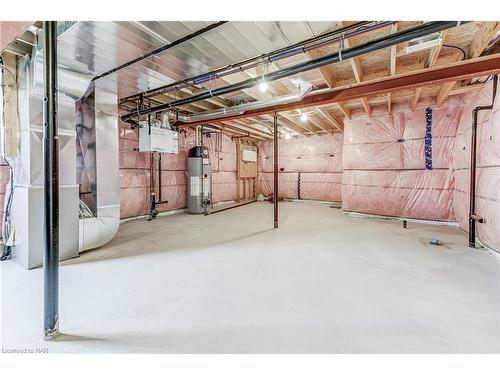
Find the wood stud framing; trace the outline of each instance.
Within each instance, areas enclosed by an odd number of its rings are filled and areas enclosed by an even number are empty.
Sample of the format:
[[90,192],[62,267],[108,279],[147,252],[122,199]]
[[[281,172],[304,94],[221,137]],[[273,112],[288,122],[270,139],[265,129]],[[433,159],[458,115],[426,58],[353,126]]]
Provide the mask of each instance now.
[[[440,82],[431,82],[427,85],[418,85],[408,92],[408,88],[397,90],[391,89],[379,94],[368,93],[364,96],[334,101],[307,109],[309,119],[303,123],[300,119],[300,109],[293,109],[280,113],[279,133],[293,134],[321,134],[343,131],[343,121],[351,118],[353,110],[364,110],[369,117],[372,112],[372,106],[386,105],[388,113],[392,113],[392,107],[394,102],[409,101],[413,110],[418,106],[419,100],[423,97],[435,96],[437,104],[441,104],[451,95],[456,95],[479,90],[483,85],[461,86],[461,80]],[[475,22],[458,27],[440,33],[441,43],[427,51],[427,58],[418,57],[412,62],[412,55],[406,54],[404,44],[388,47],[385,62],[385,77],[394,78],[443,66],[447,67],[457,61],[458,53],[448,48],[444,49],[443,44],[458,45],[467,52],[466,59],[474,59],[482,55],[491,42],[500,31],[500,22]],[[350,66],[352,83],[346,83],[345,73],[339,78],[331,65],[317,69],[315,74],[333,91],[346,87],[369,84],[381,81],[384,76],[374,72],[380,71],[381,67],[375,68],[370,64],[379,62],[381,57],[373,58],[369,55],[353,58],[337,69],[346,69]],[[255,140],[272,139],[273,109],[269,112],[257,112],[249,122],[247,116],[226,119],[213,123],[228,134],[237,135],[247,134]],[[290,93],[294,89],[289,79],[269,83],[268,93],[263,93],[255,88],[243,90],[244,93],[258,100]],[[370,33],[365,36],[357,36],[329,46],[307,52],[307,56],[312,59],[370,40]],[[219,98],[212,98],[202,102],[193,103],[184,109],[194,112],[206,111],[227,106],[229,101]],[[225,77],[224,82],[233,83],[242,79],[242,74],[248,77],[255,77],[279,68],[276,64],[270,64],[266,67],[260,67],[242,72],[234,76]],[[194,94],[204,88],[187,88],[177,92],[154,98],[162,102]],[[393,24],[382,32],[393,33],[415,25],[415,22],[401,21]],[[347,26],[351,22],[339,22],[337,27]],[[424,56],[422,52],[414,56]]]

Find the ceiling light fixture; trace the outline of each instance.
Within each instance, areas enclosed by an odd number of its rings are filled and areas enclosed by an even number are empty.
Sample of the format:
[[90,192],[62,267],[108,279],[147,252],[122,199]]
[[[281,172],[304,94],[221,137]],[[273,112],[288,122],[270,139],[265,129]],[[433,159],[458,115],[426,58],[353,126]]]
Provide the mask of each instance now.
[[287,140],[291,139],[291,134],[290,133],[286,133],[285,135],[285,139]]
[[308,120],[308,116],[307,113],[302,113],[300,117],[300,119],[302,122],[306,122]]
[[258,86],[260,91],[262,92],[266,92],[268,88],[268,83],[266,81],[262,81]]

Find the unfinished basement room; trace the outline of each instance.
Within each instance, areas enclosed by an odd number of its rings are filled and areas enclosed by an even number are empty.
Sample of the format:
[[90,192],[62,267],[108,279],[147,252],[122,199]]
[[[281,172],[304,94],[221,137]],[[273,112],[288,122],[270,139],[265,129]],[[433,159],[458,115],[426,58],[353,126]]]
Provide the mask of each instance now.
[[500,21],[385,20],[371,21],[137,21],[0,21],[1,131],[0,202],[2,206],[1,254],[2,352],[13,353],[500,353]]

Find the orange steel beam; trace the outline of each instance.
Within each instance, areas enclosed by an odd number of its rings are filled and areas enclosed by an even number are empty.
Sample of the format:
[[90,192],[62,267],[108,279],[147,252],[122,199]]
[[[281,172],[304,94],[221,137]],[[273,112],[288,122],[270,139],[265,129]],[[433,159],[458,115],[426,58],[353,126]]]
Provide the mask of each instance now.
[[[476,77],[491,75],[500,73],[500,54],[466,60],[443,66],[429,68],[394,76],[383,77],[379,79],[336,88],[323,92],[310,94],[298,102],[279,105],[275,105],[248,111],[244,113],[222,118],[225,121],[262,115],[277,112],[281,112],[312,107],[320,107],[330,105],[337,102],[342,102],[380,94],[421,87],[440,84],[452,81],[457,81],[469,79]],[[177,123],[181,126],[190,126],[213,122],[221,119],[212,119],[212,120],[196,123]]]

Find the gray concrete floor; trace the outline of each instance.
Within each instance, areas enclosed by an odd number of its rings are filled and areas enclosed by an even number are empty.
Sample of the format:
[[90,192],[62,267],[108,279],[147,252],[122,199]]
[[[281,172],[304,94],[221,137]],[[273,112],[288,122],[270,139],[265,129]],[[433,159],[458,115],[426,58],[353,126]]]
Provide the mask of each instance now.
[[[500,265],[498,255],[484,250],[471,250],[466,245],[466,236],[459,228],[410,223],[406,230],[397,222],[345,216],[342,211],[321,203],[289,202],[280,205],[280,229],[272,230],[272,204],[256,203],[205,217],[182,214],[160,217],[154,222],[136,221],[124,223],[115,239],[104,248],[84,253],[80,258],[64,262],[60,270],[60,327],[64,334],[58,341],[46,343],[42,339],[42,269],[26,271],[11,261],[2,262],[2,345],[4,349],[47,347],[50,352],[243,353],[439,353],[500,352]],[[431,238],[439,238],[444,246],[428,245]]]

